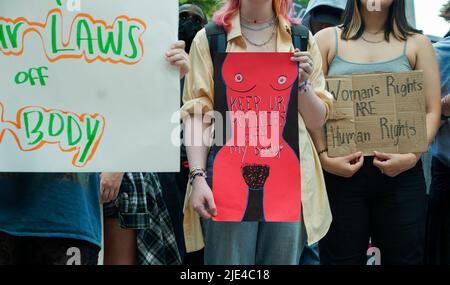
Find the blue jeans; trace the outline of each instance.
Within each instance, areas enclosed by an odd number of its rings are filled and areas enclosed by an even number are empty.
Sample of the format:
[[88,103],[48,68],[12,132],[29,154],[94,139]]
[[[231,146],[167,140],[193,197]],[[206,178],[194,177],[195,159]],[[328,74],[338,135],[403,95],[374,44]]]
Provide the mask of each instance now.
[[228,223],[223,222],[203,221],[205,236],[205,265],[298,265],[305,242],[305,231],[300,222],[296,223],[274,223],[252,222]]

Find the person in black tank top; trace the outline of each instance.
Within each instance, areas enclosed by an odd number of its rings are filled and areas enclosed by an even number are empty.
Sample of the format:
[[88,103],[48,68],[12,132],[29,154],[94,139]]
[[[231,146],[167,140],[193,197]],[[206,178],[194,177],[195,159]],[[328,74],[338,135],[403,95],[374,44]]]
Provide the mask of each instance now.
[[[326,180],[329,200],[333,216],[333,222],[327,235],[320,243],[320,255],[322,264],[367,264],[368,246],[370,239],[374,248],[368,253],[375,253],[373,260],[378,264],[388,265],[423,264],[424,240],[427,196],[424,175],[419,154],[387,154],[374,152],[374,156],[364,157],[361,152],[344,157],[332,158],[328,156],[324,131],[313,132],[313,138],[319,153]],[[357,73],[390,72],[406,72],[412,70],[424,70],[427,111],[427,134],[429,142],[433,140],[439,124],[439,93],[435,87],[439,86],[437,63],[429,40],[407,24],[404,0],[382,1],[380,11],[369,11],[369,2],[365,0],[349,0],[346,9],[342,26],[321,31],[316,36],[324,61],[324,73],[330,75],[341,75]],[[396,54],[391,58],[383,58],[388,54]],[[348,58],[352,56],[357,59]]]

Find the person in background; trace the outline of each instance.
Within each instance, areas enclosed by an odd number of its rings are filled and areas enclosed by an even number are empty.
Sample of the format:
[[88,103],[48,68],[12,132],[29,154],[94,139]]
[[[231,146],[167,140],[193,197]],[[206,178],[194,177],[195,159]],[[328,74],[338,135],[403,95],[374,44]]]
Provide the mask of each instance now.
[[[163,198],[168,210],[172,223],[177,244],[183,263],[190,264],[197,264],[199,265],[203,263],[203,258],[202,251],[187,254],[184,240],[183,223],[184,216],[183,211],[184,201],[189,177],[189,166],[185,147],[182,145],[180,151],[180,172],[176,173],[157,173],[162,187]],[[186,43],[185,50],[189,54],[194,37],[207,23],[207,17],[201,8],[194,4],[185,4],[179,7],[179,33],[178,38]],[[183,96],[184,76],[181,80],[181,97]]]
[[185,41],[186,45],[185,51],[189,53],[193,40],[199,30],[200,31],[208,22],[207,18],[203,10],[198,6],[194,4],[185,4],[179,7],[179,40]]
[[[444,38],[444,39],[434,45],[438,60],[440,64],[442,117],[441,126],[435,139],[431,147],[432,161],[432,168],[431,166],[432,178],[429,195],[430,201],[429,206],[427,240],[426,263],[432,265],[450,265],[450,30]],[[441,16],[450,24],[450,1],[447,1],[442,10]]]
[[[328,153],[326,139],[324,130],[312,133],[324,169],[329,200],[333,216],[331,228],[325,238],[320,241],[320,253],[321,263],[326,265],[343,264],[363,265],[367,264],[367,250],[370,237],[373,245],[381,251],[381,264],[392,265],[422,264],[424,259],[425,231],[427,201],[425,180],[421,160],[421,154],[412,153],[402,154],[374,152],[373,156],[364,157],[361,152],[342,157],[330,157]],[[414,70],[423,70],[425,88],[427,137],[430,144],[438,131],[441,113],[439,70],[434,50],[428,38],[408,24],[405,11],[405,0],[381,0],[379,11],[368,11],[369,0],[348,0],[342,25],[337,28],[327,28],[315,35],[322,54],[324,73],[330,76],[348,75],[358,73],[391,72],[406,72]]]
[[[306,26],[311,32],[314,35],[323,29],[330,27],[334,27],[340,24],[347,0],[311,0],[309,3],[301,23]],[[310,246],[306,244],[302,253],[300,261],[300,265],[320,265],[319,245],[317,243]]]
[[334,27],[340,24],[343,13],[348,0],[311,0],[308,4],[305,14],[302,20],[302,24],[306,26],[312,33],[314,35],[319,32],[319,31],[329,27]]
[[1,173],[0,178],[0,265],[96,265],[98,261],[98,256],[101,246],[101,226],[99,180],[98,173],[54,173],[50,174],[38,173]]

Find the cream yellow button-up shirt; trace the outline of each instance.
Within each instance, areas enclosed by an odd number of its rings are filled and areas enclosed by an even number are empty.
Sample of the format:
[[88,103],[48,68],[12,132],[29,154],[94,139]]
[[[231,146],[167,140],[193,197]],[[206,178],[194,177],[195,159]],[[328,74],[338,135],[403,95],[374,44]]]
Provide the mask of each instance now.
[[[325,184],[320,162],[312,140],[307,130],[303,119],[299,113],[298,119],[299,123],[299,142],[301,174],[302,208],[303,220],[306,229],[309,244],[314,244],[324,237],[328,230],[332,220]],[[198,33],[193,42],[190,53],[191,70],[186,77],[185,81],[182,114],[193,114],[195,105],[205,113],[213,110],[214,95],[213,64],[211,57],[205,28]],[[184,227],[186,246],[188,252],[196,251],[202,249],[204,245],[199,216],[193,209],[190,201],[192,188],[188,184],[184,210]],[[310,33],[308,48],[314,63],[314,72],[309,79],[317,94],[326,104],[327,110],[331,110],[332,95],[325,91],[325,80],[322,68],[322,58],[318,46]],[[232,27],[227,36],[227,52],[245,52],[247,47],[241,31],[240,18],[239,13],[232,18]],[[279,17],[279,27],[277,33],[277,42],[276,46],[277,52],[294,52],[292,41],[290,24],[283,18]]]

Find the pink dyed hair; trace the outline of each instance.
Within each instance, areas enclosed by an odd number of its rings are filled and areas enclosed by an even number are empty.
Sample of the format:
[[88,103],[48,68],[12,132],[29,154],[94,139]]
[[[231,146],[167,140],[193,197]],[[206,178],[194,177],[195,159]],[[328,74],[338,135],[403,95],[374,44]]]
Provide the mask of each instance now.
[[[231,19],[237,12],[240,7],[240,0],[228,0],[226,4],[219,10],[214,14],[213,20],[218,26],[223,26],[227,32],[232,28]],[[299,22],[297,19],[291,18],[288,14],[292,4],[292,0],[273,0],[273,9],[277,16],[282,16],[292,24],[298,24]]]

